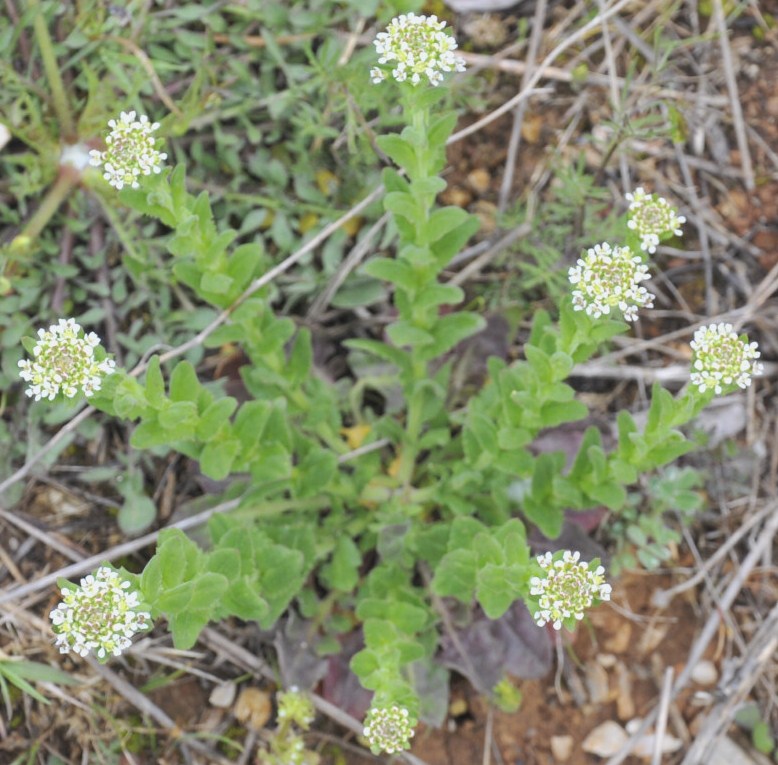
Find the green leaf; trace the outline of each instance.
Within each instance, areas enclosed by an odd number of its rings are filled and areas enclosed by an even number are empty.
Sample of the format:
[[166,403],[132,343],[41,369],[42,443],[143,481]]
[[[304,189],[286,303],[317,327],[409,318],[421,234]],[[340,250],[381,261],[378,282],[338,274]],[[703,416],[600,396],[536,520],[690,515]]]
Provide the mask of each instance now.
[[237,400],[231,397],[227,397],[218,399],[209,405],[202,414],[197,425],[195,435],[202,441],[207,441],[213,437],[223,425],[227,423],[237,407]]
[[432,213],[425,227],[426,238],[429,243],[435,243],[467,222],[472,216],[460,207],[451,206],[447,206]]
[[520,595],[524,578],[522,570],[518,567],[499,565],[490,563],[478,571],[477,579],[476,596],[486,615],[491,619],[499,619]]
[[285,374],[291,385],[298,386],[308,378],[311,369],[313,356],[310,331],[306,328],[301,328],[298,333],[291,350],[286,367]]
[[455,549],[444,556],[438,565],[432,584],[433,591],[439,596],[450,596],[466,603],[471,601],[475,590],[477,565],[475,553],[468,549]]
[[117,517],[117,521],[121,530],[125,535],[132,536],[139,534],[148,529],[154,521],[157,515],[157,508],[152,500],[144,494],[134,494],[125,498],[125,502],[120,509]]
[[384,199],[384,206],[387,212],[390,212],[405,219],[411,224],[416,225],[420,219],[421,213],[417,204],[409,194],[398,192],[387,193]]
[[309,497],[325,489],[327,485],[332,479],[337,468],[337,456],[330,451],[325,449],[314,448],[304,457],[294,471],[294,478],[293,482],[295,495],[300,498]]
[[345,345],[349,348],[366,352],[385,360],[395,365],[401,371],[409,371],[410,367],[410,359],[407,352],[395,347],[373,340],[351,339],[345,341]]
[[475,216],[470,216],[463,224],[439,239],[432,245],[432,249],[435,255],[438,268],[443,269],[449,262],[462,248],[467,241],[479,228],[479,223]]
[[364,620],[372,618],[385,620],[392,623],[399,631],[409,634],[420,632],[426,627],[429,620],[429,613],[424,609],[405,602],[372,598],[367,598],[360,601],[356,612],[358,617]]
[[428,359],[433,359],[447,352],[460,342],[485,328],[486,322],[482,316],[469,312],[461,311],[439,317],[432,331],[434,338],[434,342],[424,349],[423,358]]
[[415,326],[408,321],[399,321],[390,325],[387,329],[387,334],[394,344],[398,346],[406,346],[415,347],[428,345],[434,342],[434,338],[430,333]]
[[368,648],[360,651],[353,656],[349,664],[350,668],[360,680],[362,685],[368,689],[372,689],[368,680],[372,674],[378,673],[381,667],[381,660],[376,652]]
[[269,616],[269,606],[266,600],[258,594],[256,585],[252,585],[245,577],[232,583],[222,599],[222,604],[229,612],[246,621],[263,621]]
[[241,563],[240,558],[234,549],[226,548],[217,548],[207,555],[206,570],[220,574],[227,578],[231,582],[237,580],[241,572]]
[[161,593],[153,604],[155,608],[170,616],[174,615],[187,609],[192,597],[193,585],[192,581],[185,581],[173,587],[167,588]]
[[585,404],[576,400],[564,402],[553,402],[544,404],[541,408],[541,419],[544,427],[554,427],[561,424],[572,422],[584,419],[588,416],[589,411]]
[[464,292],[458,286],[433,283],[425,287],[418,293],[413,302],[415,310],[421,311],[441,305],[455,305],[461,302],[464,298]]
[[209,293],[220,295],[224,295],[228,293],[233,283],[233,279],[226,274],[214,272],[207,272],[201,275],[199,286],[200,292],[204,294]]
[[453,131],[457,121],[457,116],[455,112],[449,111],[444,114],[433,121],[429,129],[427,138],[430,146],[442,146]]
[[170,399],[175,402],[182,401],[189,401],[196,402],[200,393],[201,387],[194,368],[188,361],[182,361],[177,364],[172,373],[170,380]]
[[376,137],[376,143],[381,150],[396,164],[404,169],[411,169],[416,163],[416,151],[412,144],[407,141],[396,134],[389,134]]
[[156,409],[161,409],[166,402],[165,389],[164,381],[160,367],[160,360],[158,356],[153,356],[149,361],[145,377],[145,395],[146,399],[151,406]]
[[117,415],[125,419],[134,419],[142,415],[148,407],[145,390],[137,380],[125,375],[117,387],[115,393],[113,404]]
[[240,442],[232,438],[227,439],[215,439],[206,444],[199,456],[200,468],[205,475],[214,480],[222,480],[228,476],[234,461],[240,449]]
[[323,581],[329,589],[344,592],[351,592],[357,584],[359,577],[359,568],[362,562],[362,555],[353,540],[347,536],[341,536],[336,542],[331,561],[322,567],[321,574]]
[[190,401],[179,401],[172,404],[158,414],[159,424],[165,429],[165,433],[170,442],[188,439],[194,435],[198,419],[196,404]]
[[389,282],[410,292],[416,288],[417,278],[412,269],[408,264],[401,260],[379,257],[369,261],[361,268],[362,272],[374,278]]
[[190,603],[189,608],[205,612],[212,612],[217,606],[221,597],[227,591],[229,584],[228,579],[220,573],[210,571],[197,576],[193,583],[193,591]]
[[199,635],[208,623],[210,614],[206,611],[200,611],[188,610],[184,612],[176,614],[169,619],[169,623],[174,645],[178,649],[183,650],[187,650],[193,647]]

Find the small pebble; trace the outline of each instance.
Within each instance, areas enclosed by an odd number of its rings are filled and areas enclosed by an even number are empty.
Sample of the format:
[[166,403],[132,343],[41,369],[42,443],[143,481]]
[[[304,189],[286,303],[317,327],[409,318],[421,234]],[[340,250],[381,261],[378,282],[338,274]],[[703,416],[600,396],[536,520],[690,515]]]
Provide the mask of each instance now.
[[691,673],[691,679],[700,685],[705,686],[712,686],[718,681],[718,672],[714,663],[708,660],[701,660],[696,664]]
[[267,723],[271,715],[272,707],[269,695],[257,688],[248,687],[243,689],[240,694],[233,710],[235,717],[248,728],[258,731]]
[[236,696],[236,685],[231,682],[226,682],[214,687],[209,697],[209,701],[212,706],[219,708],[226,708],[231,706]]
[[626,731],[619,724],[614,721],[606,721],[595,728],[590,732],[583,742],[582,749],[586,752],[602,758],[610,757],[616,754],[626,742],[629,737]]
[[488,171],[482,168],[477,168],[470,172],[467,177],[467,181],[471,188],[478,194],[482,194],[489,190],[491,183],[491,177]]
[[551,736],[550,741],[551,752],[555,760],[560,763],[566,762],[570,757],[572,753],[574,740],[572,736],[566,735],[560,736]]

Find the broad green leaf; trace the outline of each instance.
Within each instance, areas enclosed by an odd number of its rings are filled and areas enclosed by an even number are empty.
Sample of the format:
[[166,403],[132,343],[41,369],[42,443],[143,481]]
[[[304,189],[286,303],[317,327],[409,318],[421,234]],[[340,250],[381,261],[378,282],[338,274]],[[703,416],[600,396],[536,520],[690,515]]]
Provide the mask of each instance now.
[[330,562],[322,567],[321,575],[328,588],[342,592],[352,592],[359,579],[359,568],[362,562],[362,555],[353,540],[347,536],[342,536],[336,541]]
[[197,425],[195,435],[202,441],[207,441],[215,435],[223,425],[227,423],[237,407],[237,400],[231,397],[225,397],[215,401],[207,407],[200,417]]
[[189,608],[205,612],[214,610],[223,594],[225,593],[229,585],[228,579],[222,574],[211,571],[207,571],[197,576],[193,582],[193,590]]
[[475,553],[468,549],[457,549],[446,554],[438,564],[432,584],[432,589],[437,595],[454,597],[461,601],[466,603],[471,601],[475,590],[477,565]]
[[389,134],[376,137],[376,142],[379,148],[397,165],[405,169],[410,169],[416,164],[416,150],[410,143],[396,134]]
[[149,404],[154,408],[159,410],[163,407],[166,401],[165,392],[165,386],[160,366],[160,361],[158,356],[154,356],[149,360],[145,378],[145,397]]
[[240,449],[240,442],[232,438],[223,439],[218,437],[206,444],[199,456],[200,468],[205,475],[214,480],[222,480],[228,476],[234,461]]
[[401,601],[367,598],[361,600],[357,608],[357,616],[362,619],[372,618],[385,620],[392,623],[398,631],[410,634],[420,632],[427,626],[429,619],[429,613],[424,609]]
[[362,272],[374,278],[389,282],[408,291],[412,291],[416,288],[417,278],[412,269],[407,263],[401,260],[379,257],[369,261],[361,268]]
[[182,401],[197,401],[201,386],[198,380],[194,367],[187,361],[178,362],[171,375],[170,382],[170,399],[175,402]]
[[429,359],[435,358],[446,353],[463,340],[484,329],[486,325],[485,319],[477,314],[463,311],[440,316],[433,329],[434,342],[424,349],[424,358]]
[[236,581],[232,582],[222,599],[223,606],[240,619],[259,622],[267,619],[269,608],[267,601],[258,594],[257,588],[244,577]]
[[434,342],[434,337],[428,332],[415,326],[409,322],[403,320],[391,324],[387,329],[387,334],[395,345],[415,347],[428,345]]
[[184,612],[176,614],[169,619],[169,623],[173,639],[174,646],[181,650],[187,650],[193,647],[199,635],[208,623],[209,619],[209,611],[202,611],[188,610]]
[[472,216],[460,207],[450,206],[436,210],[431,215],[425,226],[426,238],[428,242],[434,243],[461,226],[469,220]]

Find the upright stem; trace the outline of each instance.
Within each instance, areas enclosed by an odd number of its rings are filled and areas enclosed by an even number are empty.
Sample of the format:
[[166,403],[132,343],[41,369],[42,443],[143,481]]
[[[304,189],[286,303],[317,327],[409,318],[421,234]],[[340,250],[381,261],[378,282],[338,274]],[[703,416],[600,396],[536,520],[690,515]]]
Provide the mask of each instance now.
[[53,43],[48,31],[39,0],[30,0],[30,4],[36,11],[33,23],[35,36],[39,47],[44,68],[49,86],[51,91],[53,106],[60,124],[60,135],[70,142],[76,138],[75,124],[69,106],[65,90],[54,51]]
[[57,180],[49,190],[36,211],[28,220],[18,235],[11,241],[10,249],[11,255],[21,255],[25,254],[49,221],[80,180],[80,173],[70,165],[62,165]]
[[[419,384],[429,378],[429,364],[420,357],[420,347],[414,346],[411,351],[411,363],[412,377],[406,393],[408,404],[405,431],[405,436],[398,473],[406,498],[410,494],[412,478],[419,450],[418,443],[423,426],[424,393]],[[411,178],[411,193],[418,209],[415,244],[420,247],[427,247],[429,237],[426,226],[434,200],[429,193],[421,190],[419,182],[424,181],[429,175],[429,152],[426,143],[416,146],[416,160],[413,174]],[[411,101],[406,108],[406,113],[410,111],[410,121],[415,133],[426,138],[429,124],[429,107],[414,105]],[[427,270],[426,264],[422,269],[415,269],[419,275],[420,288],[429,277],[424,275]],[[405,317],[414,324],[419,324],[419,318],[411,306],[411,316]],[[427,325],[419,328],[427,330]]]

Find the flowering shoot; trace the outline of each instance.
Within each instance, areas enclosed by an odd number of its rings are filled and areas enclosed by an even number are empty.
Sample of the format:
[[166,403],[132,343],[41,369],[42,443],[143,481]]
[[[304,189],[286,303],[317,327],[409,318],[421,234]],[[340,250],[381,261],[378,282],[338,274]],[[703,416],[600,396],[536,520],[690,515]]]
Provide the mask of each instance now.
[[[455,71],[460,72],[465,70],[465,60],[453,52],[457,49],[457,41],[443,30],[447,22],[438,20],[436,16],[427,16],[408,13],[394,18],[385,32],[379,33],[373,42],[379,56],[378,63],[392,67],[391,74],[397,82],[409,81],[417,87],[425,76],[431,86],[442,84],[444,73]],[[370,74],[372,82],[377,84],[386,79],[387,73],[380,67],[372,67]]]
[[90,151],[90,163],[95,167],[103,166],[105,179],[118,190],[122,189],[125,185],[135,189],[139,188],[138,177],[161,172],[162,162],[167,159],[167,154],[158,151],[155,137],[151,134],[159,128],[159,123],[151,123],[146,115],[142,115],[136,121],[136,111],[121,112],[119,120],[110,119],[108,123],[112,130],[105,140],[107,148],[103,151],[95,150]]
[[81,327],[72,319],[61,319],[47,330],[38,329],[38,341],[32,350],[33,360],[22,360],[18,362],[21,378],[31,384],[24,392],[37,401],[43,399],[54,400],[61,391],[67,398],[73,398],[80,388],[87,397],[100,390],[103,376],[112,374],[116,364],[112,359],[95,360],[95,349],[100,345],[100,339],[94,332],[84,333]]
[[651,279],[648,269],[639,256],[635,256],[628,247],[611,246],[606,242],[589,249],[584,257],[578,260],[576,265],[571,267],[568,272],[569,280],[577,288],[572,292],[574,309],[578,311],[585,310],[587,314],[595,318],[610,314],[612,308],[620,309],[626,321],[636,321],[638,308],[649,308],[653,306],[654,295],[648,292],[639,282]]
[[375,755],[381,752],[392,754],[410,748],[410,739],[414,736],[413,724],[407,709],[396,706],[388,708],[379,708],[373,707],[369,710],[365,719],[363,734],[370,744],[371,750]]
[[690,345],[694,354],[691,376],[691,381],[702,393],[712,389],[717,394],[721,394],[725,387],[735,385],[744,389],[751,385],[752,376],[761,374],[763,367],[756,359],[761,358],[756,341],[749,343],[747,339],[738,337],[731,324],[720,323],[701,327],[697,330]]
[[686,222],[685,217],[678,215],[677,209],[671,207],[665,199],[652,194],[647,194],[642,187],[638,187],[634,192],[626,194],[626,198],[630,203],[628,213],[628,227],[636,232],[641,238],[641,249],[651,254],[655,253],[660,240],[682,235],[682,224]]
[[49,614],[57,637],[56,642],[61,653],[73,651],[84,658],[93,651],[99,659],[104,659],[111,655],[118,656],[131,645],[131,639],[136,633],[150,629],[150,614],[140,610],[139,593],[129,591],[131,583],[123,580],[115,570],[105,566],[81,580],[80,587],[61,587],[62,600]]
[[539,610],[534,613],[534,618],[537,625],[541,627],[548,623],[553,623],[554,630],[560,630],[564,623],[570,619],[583,620],[584,611],[598,601],[610,600],[611,586],[604,581],[604,567],[591,563],[579,562],[580,552],[565,551],[560,559],[554,560],[550,551],[536,558],[544,573],[542,577],[532,577],[530,581],[530,594],[538,597]]

